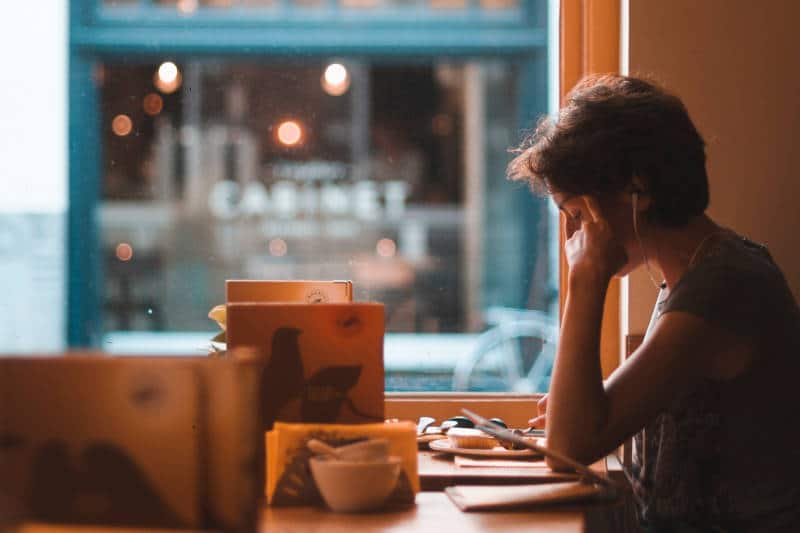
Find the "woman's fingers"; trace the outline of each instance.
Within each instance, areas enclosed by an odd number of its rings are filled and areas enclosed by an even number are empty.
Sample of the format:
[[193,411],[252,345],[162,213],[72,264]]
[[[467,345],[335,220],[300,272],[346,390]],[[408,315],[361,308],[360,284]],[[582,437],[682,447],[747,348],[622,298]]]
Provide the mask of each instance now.
[[546,413],[547,407],[547,402],[548,396],[545,394],[543,397],[538,400],[537,405],[538,415],[543,417]]
[[543,429],[545,427],[546,419],[546,415],[548,395],[544,394],[537,402],[537,406],[538,416],[533,418],[529,419],[528,423],[530,427],[539,429]]
[[546,417],[543,415],[541,415],[536,417],[529,420],[528,423],[529,427],[540,429],[544,429],[546,424]]
[[583,198],[588,212],[589,212],[592,221],[597,222],[604,219],[598,203],[596,199],[592,196],[588,195],[584,195]]

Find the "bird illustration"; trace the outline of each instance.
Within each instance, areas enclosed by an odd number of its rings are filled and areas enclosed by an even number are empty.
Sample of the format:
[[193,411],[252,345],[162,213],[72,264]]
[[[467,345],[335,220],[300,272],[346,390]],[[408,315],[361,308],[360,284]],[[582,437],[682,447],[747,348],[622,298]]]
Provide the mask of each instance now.
[[270,358],[262,370],[260,384],[260,401],[262,412],[262,424],[265,431],[270,430],[281,410],[289,401],[302,395],[304,380],[304,372],[302,358],[299,345],[299,335],[303,332],[297,328],[287,327],[280,327],[275,332],[272,338]]
[[71,455],[66,442],[58,438],[44,442],[38,449],[33,460],[32,473],[32,488],[29,495],[29,506],[33,517],[40,520],[57,522],[90,524],[95,523],[149,527],[183,528],[192,526],[177,515],[164,500],[155,486],[138,464],[121,448],[110,442],[94,441],[87,444],[79,458]]
[[332,366],[322,368],[317,372],[304,384],[303,397],[301,409],[303,421],[325,423],[334,422],[339,417],[342,405],[348,402],[353,405],[347,393],[358,383],[361,372],[361,366],[353,365],[349,366]]

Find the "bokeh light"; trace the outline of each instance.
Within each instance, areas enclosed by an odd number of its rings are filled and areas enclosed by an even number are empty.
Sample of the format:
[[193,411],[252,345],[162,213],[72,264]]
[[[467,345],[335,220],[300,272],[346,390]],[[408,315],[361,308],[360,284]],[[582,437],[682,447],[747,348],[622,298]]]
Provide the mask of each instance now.
[[270,240],[269,245],[269,253],[273,256],[281,257],[286,255],[288,248],[286,243],[283,239],[278,238]]
[[133,249],[131,245],[123,242],[118,244],[116,248],[116,255],[117,259],[121,261],[126,262],[131,260],[133,256]]
[[286,146],[294,146],[300,143],[303,137],[303,128],[297,121],[291,120],[287,120],[280,124],[277,129],[277,138],[280,143]]
[[173,83],[177,79],[178,75],[178,69],[175,63],[171,62],[164,62],[159,66],[157,74],[160,80],[164,83]]
[[143,109],[145,113],[151,116],[158,115],[162,111],[163,107],[163,99],[158,94],[154,93],[149,93],[144,97],[143,102]]
[[133,124],[131,118],[127,115],[123,114],[119,114],[114,117],[112,121],[111,127],[114,134],[118,136],[126,136],[130,134],[133,128]]
[[379,256],[388,258],[395,256],[397,249],[395,242],[391,239],[387,238],[381,238],[377,243],[376,247],[376,251]]
[[333,96],[339,96],[345,93],[348,89],[350,85],[350,76],[345,66],[339,63],[332,63],[326,67],[321,82],[322,87],[325,92]]
[[154,76],[153,83],[162,93],[168,94],[172,93],[178,89],[182,82],[182,76],[180,70],[174,62],[166,61],[159,66]]
[[179,11],[184,14],[192,14],[197,10],[198,6],[198,0],[178,0],[176,6]]

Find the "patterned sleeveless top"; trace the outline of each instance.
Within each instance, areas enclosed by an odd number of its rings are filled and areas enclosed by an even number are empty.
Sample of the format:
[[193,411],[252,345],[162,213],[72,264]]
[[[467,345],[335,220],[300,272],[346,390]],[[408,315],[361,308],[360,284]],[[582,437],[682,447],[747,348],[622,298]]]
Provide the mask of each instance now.
[[712,238],[693,266],[686,272],[663,302],[657,304],[651,325],[666,313],[678,311],[691,313],[755,343],[757,354],[746,372],[727,381],[707,380],[698,387],[675,398],[671,406],[649,423],[635,438],[633,464],[629,473],[640,512],[641,525],[648,531],[800,531],[800,421],[796,415],[800,385],[800,310],[784,278],[765,248],[728,231]]

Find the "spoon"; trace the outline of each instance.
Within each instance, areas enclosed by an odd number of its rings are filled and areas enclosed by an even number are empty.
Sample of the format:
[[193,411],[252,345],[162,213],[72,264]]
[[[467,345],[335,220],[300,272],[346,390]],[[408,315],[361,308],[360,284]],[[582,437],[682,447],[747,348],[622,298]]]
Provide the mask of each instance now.
[[365,461],[372,461],[384,459],[389,456],[390,441],[385,438],[376,438],[353,443],[338,447],[333,447],[317,439],[310,439],[306,445],[312,452],[320,454],[327,455],[340,460]]
[[327,444],[320,440],[316,439],[310,439],[306,445],[311,451],[317,454],[326,455],[339,459],[341,458],[339,449],[333,447]]

